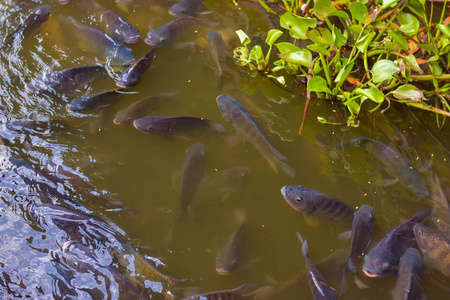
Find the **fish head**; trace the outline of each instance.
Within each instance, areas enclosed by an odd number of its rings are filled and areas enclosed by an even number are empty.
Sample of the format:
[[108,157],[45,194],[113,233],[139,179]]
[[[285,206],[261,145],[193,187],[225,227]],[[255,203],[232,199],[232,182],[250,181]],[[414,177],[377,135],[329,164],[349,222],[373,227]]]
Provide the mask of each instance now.
[[308,199],[309,199],[307,191],[307,189],[302,186],[290,186],[286,185],[281,189],[281,193],[282,195],[285,199],[288,204],[293,208],[298,211],[308,211],[309,209],[310,203],[308,203]]
[[[357,211],[358,212],[358,216],[359,214],[363,220],[369,220],[371,224],[372,222],[373,224],[374,218],[373,209],[368,205],[364,205],[366,204],[362,205],[361,206]],[[356,215],[356,212],[355,213]]]
[[140,131],[141,131],[148,134],[153,134],[155,133],[157,129],[153,124],[153,123],[150,118],[145,117],[144,118],[138,119],[133,122],[134,127]]
[[416,223],[413,229],[416,240],[416,241],[419,246],[423,244],[425,239],[428,232],[428,228],[424,225],[420,223]]
[[51,12],[51,7],[47,5],[46,5],[38,7],[34,11],[34,13],[36,17],[36,20],[42,23],[48,20]]
[[360,136],[352,138],[349,142],[349,144],[354,147],[364,147],[367,141],[367,138]]
[[158,48],[162,48],[166,47],[169,42],[169,40],[165,35],[161,35],[154,31],[149,31],[149,32],[146,38],[145,37],[145,41],[148,45],[153,46]]
[[120,45],[112,50],[110,60],[110,64],[115,66],[122,65],[130,65],[136,62],[136,61],[135,57],[134,57],[131,49],[127,47],[122,44],[120,44]]
[[389,252],[388,250],[382,251],[382,249],[379,249],[379,245],[376,245],[364,258],[364,263],[362,269],[366,276],[373,278],[383,277],[391,274],[395,272],[396,268],[396,264],[391,262]]
[[135,28],[129,23],[125,21],[122,21],[119,27],[115,29],[114,33],[115,35],[120,37],[120,40],[125,41],[125,43],[130,44],[135,44],[140,41],[142,40],[142,39],[137,29]]
[[173,16],[183,16],[187,14],[188,13],[187,8],[186,6],[185,6],[180,2],[175,4],[169,9],[169,14]]
[[233,116],[233,106],[237,101],[234,99],[224,94],[217,96],[216,100],[218,107],[225,120],[229,122],[232,120]]
[[114,120],[113,119],[114,124],[118,124],[116,125],[123,124],[130,124],[134,121],[133,120],[130,116],[123,116],[123,115],[118,113]]
[[218,274],[223,275],[229,275],[236,269],[238,262],[238,255],[236,255],[235,251],[231,251],[230,247],[227,247],[217,256],[216,261],[216,270]]

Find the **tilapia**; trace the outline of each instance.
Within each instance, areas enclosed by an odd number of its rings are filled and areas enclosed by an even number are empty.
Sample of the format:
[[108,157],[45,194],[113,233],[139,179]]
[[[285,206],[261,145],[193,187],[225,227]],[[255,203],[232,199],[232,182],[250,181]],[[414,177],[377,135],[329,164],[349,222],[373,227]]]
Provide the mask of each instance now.
[[398,152],[384,144],[378,141],[361,136],[352,138],[348,143],[352,146],[361,148],[370,153],[379,160],[392,175],[399,179],[399,182],[415,195],[419,197],[426,197],[430,195],[429,190],[423,178],[419,173],[406,158]]
[[135,120],[141,118],[150,113],[158,107],[160,103],[166,101],[167,98],[171,97],[174,93],[162,93],[157,95],[146,98],[133,103],[124,109],[118,112],[114,120],[114,124],[131,124]]
[[273,299],[276,289],[272,286],[265,286],[253,291],[250,290],[254,289],[254,284],[245,284],[237,288],[230,290],[224,290],[205,293],[196,295],[181,299],[182,300],[268,300]]
[[280,169],[284,171],[288,176],[293,178],[295,175],[295,170],[290,166],[286,164],[287,158],[284,156],[273,147],[267,139],[255,121],[246,110],[239,102],[239,101],[224,94],[218,96],[216,100],[220,111],[226,121],[230,122],[235,129],[240,134],[253,144],[253,145],[268,161],[271,166],[275,168],[275,170]]
[[156,55],[155,56],[156,49],[152,49],[147,53],[140,58],[121,73],[116,81],[116,85],[120,88],[129,88],[135,86],[145,72],[147,71]]
[[208,43],[208,47],[210,56],[216,67],[218,72],[218,81],[217,85],[219,90],[223,89],[222,88],[222,82],[224,74],[222,66],[226,61],[226,57],[225,44],[220,33],[216,30],[213,29],[208,32],[206,36]]
[[74,99],[66,105],[66,110],[69,112],[88,112],[93,110],[97,110],[108,106],[114,103],[119,99],[120,99],[122,94],[118,92],[121,89],[114,89],[112,90],[106,91],[88,95],[83,96],[79,98]]
[[82,66],[58,71],[40,76],[25,84],[25,88],[28,92],[37,94],[46,92],[51,93],[69,94],[83,87],[88,83],[92,81],[96,78],[107,74],[105,68],[101,66]]
[[105,28],[105,32],[109,35],[117,40],[122,43],[131,44],[135,44],[142,40],[138,30],[126,20],[114,12],[104,7],[98,3],[92,0],[89,0],[90,4],[93,8],[91,12],[93,11],[101,16],[99,16],[100,21]]
[[421,224],[416,224],[414,227],[414,232],[415,238],[420,249],[423,254],[426,261],[430,262],[433,267],[439,270],[448,277],[450,277],[450,241],[445,238],[439,234],[435,232],[426,226]]
[[373,231],[374,215],[371,207],[367,205],[363,205],[355,212],[352,225],[351,250],[348,260],[348,264],[349,270],[356,274],[358,266],[360,260],[363,256],[364,251],[366,250],[371,240],[371,235]]
[[199,193],[202,198],[213,199],[219,199],[224,200],[232,193],[236,192],[250,173],[250,168],[241,166],[237,166],[232,168],[218,171],[202,184],[200,188]]
[[169,10],[169,14],[173,15],[174,16],[187,16],[185,15],[193,16],[201,6],[203,1],[204,0],[181,0],[181,1],[173,5]]
[[286,185],[281,190],[281,194],[292,208],[300,212],[319,217],[336,219],[338,220],[351,222],[355,211],[356,210],[340,200],[335,198],[301,186],[290,186]]
[[242,212],[240,216],[240,222],[237,228],[227,240],[227,242],[218,255],[216,259],[216,271],[221,275],[226,275],[230,274],[235,271],[238,266],[240,262],[245,245],[246,239],[246,235],[247,231],[245,223],[245,217]]
[[413,248],[408,248],[400,258],[397,282],[392,293],[394,300],[419,300],[423,299],[422,281],[423,273],[423,261],[421,256],[417,250]]
[[47,21],[50,15],[51,10],[51,6],[43,5],[45,6],[40,6],[34,9],[28,17],[16,28],[9,34],[5,37],[2,43],[0,43],[0,49],[11,44],[18,36],[21,32],[24,38],[36,32],[40,28],[41,24]]
[[162,48],[170,46],[177,38],[180,33],[189,29],[192,24],[193,24],[199,21],[195,18],[187,16],[187,17],[180,18],[165,24],[154,30],[149,32],[145,40],[147,44],[156,48]]
[[73,34],[71,37],[74,37],[78,43],[78,47],[83,48],[98,56],[102,62],[105,59],[106,64],[116,66],[128,65],[133,64],[136,60],[132,53],[132,50],[128,48],[121,43],[104,32],[98,29],[83,24],[70,16],[66,17],[60,16],[61,22],[69,28]]
[[215,121],[202,118],[183,116],[148,116],[143,118],[135,120],[133,123],[134,127],[142,132],[152,135],[159,135],[164,136],[173,135],[179,133],[193,133],[197,134],[202,132],[207,133],[225,133],[225,127],[221,124]]
[[430,210],[421,210],[414,215],[413,217],[399,225],[390,232],[373,248],[369,252],[365,257],[363,268],[364,273],[369,277],[382,277],[394,274],[397,272],[399,260],[407,248],[414,246],[416,242],[413,229],[415,224],[423,222],[430,216],[431,212]]
[[302,246],[302,253],[305,259],[306,271],[307,276],[311,292],[315,300],[321,300],[336,299],[336,296],[334,294],[334,289],[328,285],[325,279],[321,274],[315,265],[314,265],[309,257],[309,249],[307,241],[305,240]]

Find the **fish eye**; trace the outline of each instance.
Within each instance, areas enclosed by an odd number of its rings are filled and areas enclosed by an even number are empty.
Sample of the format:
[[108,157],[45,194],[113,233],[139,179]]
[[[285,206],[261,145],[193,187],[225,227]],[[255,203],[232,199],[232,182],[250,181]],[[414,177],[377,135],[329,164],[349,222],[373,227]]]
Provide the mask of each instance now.
[[79,265],[78,261],[73,261],[73,265],[78,268],[79,266]]
[[296,196],[295,201],[300,202],[302,201],[302,198],[301,197],[297,197]]
[[421,230],[419,230],[417,235],[420,237],[424,236],[423,235],[423,231]]
[[166,40],[166,38],[164,37],[160,37],[160,42],[165,42]]
[[384,263],[382,267],[385,271],[386,270],[391,266],[387,263],[386,263],[385,264]]

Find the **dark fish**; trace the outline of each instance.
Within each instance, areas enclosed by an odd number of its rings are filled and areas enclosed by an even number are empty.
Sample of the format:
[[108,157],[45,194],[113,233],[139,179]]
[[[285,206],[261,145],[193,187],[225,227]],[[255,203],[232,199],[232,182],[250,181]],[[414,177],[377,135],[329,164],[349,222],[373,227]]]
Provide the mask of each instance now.
[[408,248],[405,252],[400,258],[398,276],[397,281],[395,287],[393,291],[393,296],[394,300],[421,300],[423,295],[422,285],[423,269],[423,261],[421,256],[417,250],[413,248]]
[[239,264],[241,259],[243,250],[245,246],[247,229],[245,223],[245,217],[242,212],[240,219],[240,223],[238,227],[228,239],[225,245],[222,249],[218,255],[216,259],[216,271],[221,275],[226,275],[230,274],[235,271]]
[[217,86],[219,90],[222,90],[222,82],[224,74],[223,71],[222,66],[226,61],[225,43],[224,42],[221,35],[218,31],[214,30],[210,30],[206,36],[208,43],[208,45],[210,56],[216,67],[218,72],[218,77]]
[[41,159],[41,163],[44,169],[51,178],[62,183],[69,183],[75,191],[81,194],[83,198],[106,207],[123,207],[123,203],[116,199],[102,194],[96,187],[89,183],[89,179],[66,164],[60,159],[45,156]]
[[414,227],[414,232],[415,238],[420,249],[423,254],[426,261],[430,262],[432,266],[438,269],[445,275],[450,278],[450,241],[445,238],[439,234],[435,232],[429,228],[421,224],[416,224]]
[[295,210],[319,217],[335,219],[348,222],[352,221],[355,210],[340,200],[335,198],[301,186],[290,186],[286,185],[281,189],[281,193],[289,205]]
[[165,24],[154,30],[149,32],[145,40],[146,43],[156,48],[162,48],[170,46],[182,31],[187,31],[192,23],[198,22],[196,18],[190,17],[183,17],[170,22]]
[[280,168],[289,176],[293,178],[295,175],[295,170],[290,166],[286,164],[287,158],[284,156],[273,147],[267,139],[255,121],[240,103],[236,100],[224,94],[218,96],[216,100],[218,105],[219,109],[226,121],[230,122],[237,131],[240,134],[253,144],[253,145],[268,161],[271,166],[276,170]]
[[129,88],[135,86],[142,76],[147,70],[150,67],[151,63],[156,56],[155,53],[157,49],[152,49],[138,60],[122,72],[116,82],[116,85],[121,88]]
[[100,14],[99,18],[101,22],[106,28],[105,32],[112,37],[123,43],[131,44],[135,44],[142,40],[138,30],[126,20],[114,12],[104,7],[98,3],[94,1],[90,1],[94,11]]
[[392,175],[399,179],[399,182],[405,186],[415,195],[419,197],[426,197],[430,195],[428,188],[423,178],[411,164],[408,160],[404,158],[401,154],[384,144],[378,141],[364,137],[354,137],[349,142],[350,145],[364,149],[378,159]]
[[416,241],[414,234],[413,228],[415,224],[422,222],[430,216],[431,212],[430,210],[422,210],[418,212],[411,218],[395,228],[390,232],[373,248],[370,251],[365,257],[363,268],[364,273],[369,277],[381,277],[397,273],[399,260],[407,248],[409,248],[415,245]]
[[364,251],[366,250],[371,240],[371,235],[373,231],[374,215],[371,207],[367,205],[363,205],[355,212],[352,225],[351,250],[348,260],[348,264],[349,270],[356,274],[357,268],[360,260],[363,256]]
[[185,15],[193,16],[197,11],[200,7],[203,1],[204,0],[181,0],[181,1],[173,5],[169,10],[169,14],[173,15],[174,16],[187,16]]
[[172,93],[161,93],[161,94],[143,99],[133,103],[124,109],[118,112],[114,120],[114,124],[131,124],[135,120],[143,117],[153,111],[155,107],[160,106],[158,104],[174,94]]
[[82,66],[58,71],[40,76],[25,84],[26,90],[31,93],[41,93],[45,92],[69,94],[74,91],[81,88],[88,83],[97,77],[106,75],[106,71],[104,67],[100,66]]
[[104,32],[95,28],[85,25],[81,23],[72,17],[67,17],[61,16],[60,18],[65,25],[75,34],[70,36],[73,37],[80,43],[82,48],[84,47],[89,51],[103,58],[106,58],[106,63],[115,66],[128,65],[133,64],[136,60],[132,53],[132,50],[127,47]]
[[306,266],[306,271],[310,289],[315,300],[337,299],[336,298],[333,291],[334,289],[329,286],[319,271],[313,263],[309,257],[309,250],[307,241],[305,240],[302,246],[302,253],[304,257]]
[[17,119],[13,120],[9,120],[4,123],[5,128],[9,131],[18,132],[23,132],[36,134],[40,134],[47,133],[60,127],[60,129],[69,127],[68,123],[62,120],[49,120],[45,121],[24,119]]
[[219,123],[208,119],[184,116],[148,116],[143,118],[135,120],[133,124],[135,128],[147,134],[154,135],[172,135],[178,133],[193,132],[198,133],[200,130],[208,133],[225,133],[225,127]]
[[275,293],[275,290],[273,286],[266,286],[250,292],[254,288],[254,284],[245,284],[237,288],[230,290],[224,290],[205,293],[196,295],[181,299],[182,300],[253,300],[251,299],[260,300],[267,300],[272,299]]
[[69,112],[88,112],[94,110],[100,109],[108,106],[116,102],[120,98],[122,94],[118,93],[119,89],[114,89],[112,90],[106,91],[94,94],[86,95],[79,98],[73,99],[70,103],[66,105],[66,110]]
[[27,37],[35,32],[40,28],[41,24],[47,21],[50,15],[51,10],[50,6],[44,5],[46,6],[40,6],[34,9],[31,13],[14,31],[7,35],[2,43],[0,43],[0,49],[5,46],[9,45],[17,38],[19,33],[22,33],[23,37]]

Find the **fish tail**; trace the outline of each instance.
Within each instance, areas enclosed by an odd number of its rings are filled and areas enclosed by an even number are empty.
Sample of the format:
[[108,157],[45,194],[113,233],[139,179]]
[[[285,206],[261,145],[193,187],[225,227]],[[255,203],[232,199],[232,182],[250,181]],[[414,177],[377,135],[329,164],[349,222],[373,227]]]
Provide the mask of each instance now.
[[216,86],[219,91],[222,92],[223,88],[223,84],[224,78],[222,71],[217,80]]
[[293,179],[294,177],[295,179],[295,169],[291,166],[284,162],[277,160],[276,162],[278,170],[279,169],[289,177]]
[[302,253],[304,256],[305,257],[309,257],[309,249],[307,240],[304,240],[303,244],[302,245]]

